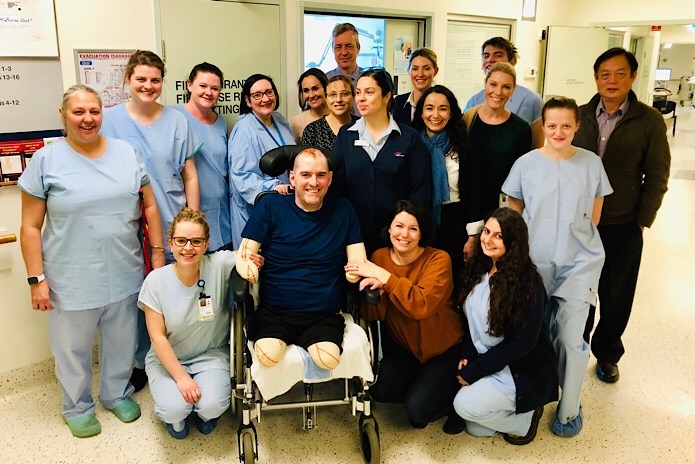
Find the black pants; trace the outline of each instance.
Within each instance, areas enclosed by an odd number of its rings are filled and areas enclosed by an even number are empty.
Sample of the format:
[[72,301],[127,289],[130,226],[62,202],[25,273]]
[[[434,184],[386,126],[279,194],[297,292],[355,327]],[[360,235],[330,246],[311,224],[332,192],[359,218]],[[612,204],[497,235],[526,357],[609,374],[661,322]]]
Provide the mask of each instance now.
[[596,308],[592,306],[588,317],[584,335],[585,340],[591,343],[592,352],[598,360],[617,363],[625,352],[621,338],[627,326],[633,303],[643,248],[643,238],[641,229],[635,222],[612,225],[599,225],[598,229],[604,246],[606,257],[600,278],[598,291],[600,304],[600,318],[591,339],[590,336],[594,323]]
[[422,364],[408,351],[392,342],[388,335],[384,334],[382,345],[384,353],[377,382],[370,390],[375,400],[385,403],[404,403],[409,420],[413,423],[424,424],[446,417],[453,409],[453,400],[460,387],[456,379],[458,363],[460,359],[461,345],[457,344],[445,352],[433,358]]
[[453,295],[455,301],[458,297],[458,290],[461,284],[461,274],[464,266],[463,257],[463,248],[468,238],[466,230],[466,223],[458,202],[443,205],[441,212],[441,223],[436,231],[433,246],[447,252],[451,259],[455,291]]

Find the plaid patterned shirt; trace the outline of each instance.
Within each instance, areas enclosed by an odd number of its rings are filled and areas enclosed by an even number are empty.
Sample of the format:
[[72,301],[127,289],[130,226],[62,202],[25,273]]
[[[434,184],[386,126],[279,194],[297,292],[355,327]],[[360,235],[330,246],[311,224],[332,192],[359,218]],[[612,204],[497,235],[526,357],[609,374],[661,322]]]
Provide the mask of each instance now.
[[612,133],[624,114],[627,112],[629,105],[629,100],[627,97],[617,110],[613,114],[609,114],[605,109],[602,98],[600,99],[596,109],[596,117],[599,129],[599,134],[598,143],[599,151],[598,155],[602,158],[604,155],[607,143]]

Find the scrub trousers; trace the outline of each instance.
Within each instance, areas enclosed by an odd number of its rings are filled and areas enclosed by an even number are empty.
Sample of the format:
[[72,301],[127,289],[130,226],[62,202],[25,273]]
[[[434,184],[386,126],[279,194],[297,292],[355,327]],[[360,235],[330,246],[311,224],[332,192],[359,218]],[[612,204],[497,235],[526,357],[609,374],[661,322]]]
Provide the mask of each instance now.
[[455,398],[453,403],[456,413],[466,421],[466,429],[471,435],[479,437],[493,436],[500,432],[523,436],[529,432],[534,410],[516,415],[516,404],[496,387],[494,382],[489,376],[481,379],[471,385],[461,387]]
[[96,407],[92,395],[93,384],[92,356],[95,330],[98,335],[100,375],[100,385],[99,400],[106,409],[113,409],[121,401],[131,395],[134,390],[129,382],[136,342],[137,306],[138,292],[124,299],[99,308],[71,311],[57,308],[48,312],[47,318],[51,349],[55,359],[56,375],[61,388],[63,397],[62,414],[66,420],[93,413]]
[[561,424],[566,424],[578,415],[579,410],[581,390],[587,367],[590,354],[589,344],[585,341],[583,335],[590,305],[586,301],[566,299],[553,296],[549,300],[548,310],[546,314],[546,320],[549,330],[551,340],[558,358],[558,373],[561,390],[561,397],[557,409],[557,418]]
[[[196,381],[201,392],[201,398],[194,404],[187,403],[179,391],[176,383],[171,376],[165,374],[150,381],[150,390],[154,400],[154,407],[155,413],[159,419],[168,424],[176,424],[186,419],[193,411],[205,422],[219,417],[229,408],[231,391],[230,371],[226,369],[213,368],[190,375]],[[184,369],[188,371],[190,367],[183,365]]]

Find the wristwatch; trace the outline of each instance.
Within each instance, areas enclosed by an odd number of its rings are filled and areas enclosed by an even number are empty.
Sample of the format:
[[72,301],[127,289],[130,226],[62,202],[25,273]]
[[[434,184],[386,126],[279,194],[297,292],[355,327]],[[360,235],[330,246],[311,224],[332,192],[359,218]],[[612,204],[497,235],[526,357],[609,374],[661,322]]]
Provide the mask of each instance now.
[[45,276],[46,275],[43,274],[36,276],[29,276],[27,279],[29,285],[34,285],[42,282],[45,280]]

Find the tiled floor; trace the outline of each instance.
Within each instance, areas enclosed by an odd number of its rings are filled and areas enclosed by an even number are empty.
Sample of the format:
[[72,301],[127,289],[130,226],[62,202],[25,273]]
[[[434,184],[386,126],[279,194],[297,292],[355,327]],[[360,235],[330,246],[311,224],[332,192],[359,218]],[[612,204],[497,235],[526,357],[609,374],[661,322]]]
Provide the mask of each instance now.
[[[373,409],[381,427],[382,463],[468,462],[473,463],[517,462],[522,463],[601,462],[610,463],[678,463],[695,462],[695,358],[695,180],[695,108],[679,108],[678,127],[675,138],[670,137],[673,156],[672,176],[665,201],[653,228],[645,231],[645,249],[633,316],[625,338],[627,353],[620,364],[622,378],[614,386],[601,383],[594,376],[595,360],[590,361],[583,396],[585,429],[573,440],[555,437],[549,430],[556,405],[547,405],[536,441],[525,447],[510,446],[501,438],[476,439],[468,435],[449,436],[441,433],[441,422],[418,431],[410,428],[400,407],[378,405]],[[151,397],[147,389],[133,396],[143,407],[143,417],[131,424],[123,424],[101,406],[96,410],[104,431],[98,436],[87,439],[72,438],[60,415],[60,393],[49,361],[0,375],[0,463],[188,463],[237,462],[236,419],[227,413],[211,436],[202,436],[195,429],[185,441],[172,440],[153,414]],[[362,460],[357,439],[357,421],[345,407],[319,410],[317,430],[302,431],[300,411],[266,412],[258,428],[260,450],[259,463],[356,463]]]

